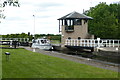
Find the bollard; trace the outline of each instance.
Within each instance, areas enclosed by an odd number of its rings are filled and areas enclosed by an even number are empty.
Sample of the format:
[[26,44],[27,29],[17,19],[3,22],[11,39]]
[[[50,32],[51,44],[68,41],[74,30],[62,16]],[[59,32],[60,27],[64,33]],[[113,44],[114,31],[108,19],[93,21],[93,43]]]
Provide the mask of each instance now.
[[118,48],[115,49],[118,51]]
[[17,43],[17,41],[13,41],[14,48],[16,49]]
[[10,47],[12,47],[12,40],[10,40]]
[[33,48],[33,52],[35,52],[35,48]]
[[6,57],[6,61],[10,61],[9,60],[10,53],[9,52],[5,52]]

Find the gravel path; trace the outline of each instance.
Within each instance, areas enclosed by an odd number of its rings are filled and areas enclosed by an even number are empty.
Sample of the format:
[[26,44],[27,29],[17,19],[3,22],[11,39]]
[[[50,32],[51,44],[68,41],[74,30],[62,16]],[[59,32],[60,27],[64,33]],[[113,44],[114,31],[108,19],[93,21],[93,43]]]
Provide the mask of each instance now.
[[[85,64],[97,67],[101,68],[115,71],[120,72],[120,70],[118,68],[119,65],[117,64],[105,62],[104,61],[94,60],[89,58],[85,58],[76,56],[70,55],[65,54],[56,52],[54,51],[46,51],[38,49],[35,49],[35,52],[36,52],[44,54],[51,56],[57,57],[69,60],[83,64]],[[26,49],[32,51],[34,51],[33,49],[28,47],[23,47]]]

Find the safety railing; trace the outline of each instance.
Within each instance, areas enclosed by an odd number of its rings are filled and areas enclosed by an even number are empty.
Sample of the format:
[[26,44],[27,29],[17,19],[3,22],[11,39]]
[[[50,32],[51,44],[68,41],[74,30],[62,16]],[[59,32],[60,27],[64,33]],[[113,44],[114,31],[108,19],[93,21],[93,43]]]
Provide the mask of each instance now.
[[65,44],[65,45],[70,46],[77,46],[90,47],[120,47],[120,40],[106,39],[66,39]]

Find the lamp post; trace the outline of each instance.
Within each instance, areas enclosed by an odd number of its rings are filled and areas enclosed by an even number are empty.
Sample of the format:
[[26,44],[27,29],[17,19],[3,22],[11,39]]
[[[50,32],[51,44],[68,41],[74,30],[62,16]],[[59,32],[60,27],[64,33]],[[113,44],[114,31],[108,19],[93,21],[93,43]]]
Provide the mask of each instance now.
[[[33,15],[34,21],[34,31],[33,34],[34,32],[33,39],[34,41],[35,39],[35,15]],[[33,48],[33,52],[35,52],[35,48]]]
[[33,15],[34,21],[34,33],[33,31],[34,35],[33,36],[35,40],[35,15]]
[[[120,52],[120,48],[118,47],[116,49],[118,58],[117,56],[117,62],[118,64],[120,59],[119,58]],[[120,67],[119,64],[118,67]]]

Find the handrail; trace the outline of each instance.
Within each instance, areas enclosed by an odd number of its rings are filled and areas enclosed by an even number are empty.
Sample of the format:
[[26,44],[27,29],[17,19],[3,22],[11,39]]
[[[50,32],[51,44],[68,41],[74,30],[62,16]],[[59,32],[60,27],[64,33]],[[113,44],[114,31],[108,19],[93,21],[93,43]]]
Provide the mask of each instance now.
[[110,39],[99,39],[101,40],[93,39],[66,39],[65,44],[65,45],[72,46],[77,46],[90,47],[120,47],[120,40],[114,39],[116,40]]
[[14,40],[22,42],[22,41],[25,42],[27,41],[28,43],[29,39],[30,38],[0,38],[0,40]]

